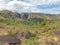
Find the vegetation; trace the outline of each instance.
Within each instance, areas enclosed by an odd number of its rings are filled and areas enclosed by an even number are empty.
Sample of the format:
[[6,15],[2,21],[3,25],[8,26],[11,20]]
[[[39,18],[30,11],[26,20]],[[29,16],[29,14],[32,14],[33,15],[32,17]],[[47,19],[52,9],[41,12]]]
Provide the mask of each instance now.
[[[0,11],[0,30],[3,30],[8,32],[8,35],[10,35],[20,32],[22,33],[22,32],[26,32],[24,34],[29,34],[29,35],[25,35],[25,37],[21,38],[22,39],[22,44],[21,45],[59,45],[59,43],[57,41],[55,41],[55,38],[59,38],[59,37],[57,37],[57,35],[54,34],[53,32],[54,30],[60,29],[60,19],[58,18],[59,17],[59,15],[55,18],[56,15],[44,15],[44,14],[42,14],[40,15],[39,13],[38,15],[37,14],[35,16],[37,15],[38,18],[35,17],[34,16],[31,18],[26,17],[26,18],[24,17],[26,15],[27,16],[26,14],[23,16],[23,18],[22,18],[22,14],[20,15],[20,18],[18,13],[13,13],[14,12],[6,11],[5,9],[4,11]],[[29,38],[26,38],[28,36]],[[7,15],[9,15],[7,16]],[[54,37],[56,37],[54,38]],[[32,14],[33,15],[33,14]],[[42,15],[43,15],[43,16]],[[40,17],[39,17],[40,16]]]

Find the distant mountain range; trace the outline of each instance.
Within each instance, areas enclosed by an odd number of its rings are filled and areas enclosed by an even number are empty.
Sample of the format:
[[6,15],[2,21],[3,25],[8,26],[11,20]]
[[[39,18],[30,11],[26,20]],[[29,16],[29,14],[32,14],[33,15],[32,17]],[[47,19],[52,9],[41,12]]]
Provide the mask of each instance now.
[[37,13],[22,13],[20,14],[16,12],[14,12],[7,10],[3,10],[1,11],[0,12],[0,16],[2,16],[6,18],[15,18],[28,19],[32,19],[36,18],[37,19],[41,18],[46,19],[60,19],[60,14],[49,14]]

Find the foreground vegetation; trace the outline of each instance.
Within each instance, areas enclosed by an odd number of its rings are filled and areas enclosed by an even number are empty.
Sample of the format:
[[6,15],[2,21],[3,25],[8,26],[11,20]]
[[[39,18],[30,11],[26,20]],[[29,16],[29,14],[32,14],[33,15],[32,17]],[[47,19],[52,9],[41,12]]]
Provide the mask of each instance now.
[[[59,35],[55,35],[53,32],[53,31],[58,30],[60,30],[60,20],[56,19],[48,19],[48,20],[45,18],[42,19],[42,18],[37,19],[39,18],[26,19],[16,18],[17,17],[13,18],[7,18],[5,14],[5,16],[0,15],[0,30],[2,30],[8,32],[8,35],[10,35],[20,32],[18,33],[23,33],[24,32],[25,37],[21,37],[19,38],[23,40],[22,41],[21,45],[60,45],[58,41],[57,43],[57,41],[60,36]],[[57,36],[58,36],[58,37],[57,38]]]

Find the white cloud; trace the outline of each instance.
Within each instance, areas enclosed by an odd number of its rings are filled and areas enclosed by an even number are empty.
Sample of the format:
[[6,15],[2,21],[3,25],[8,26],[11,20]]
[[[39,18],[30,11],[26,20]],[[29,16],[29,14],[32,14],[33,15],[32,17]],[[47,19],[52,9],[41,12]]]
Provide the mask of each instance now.
[[2,3],[0,3],[1,4],[0,9],[5,9],[14,11],[18,10],[22,10],[20,11],[22,12],[27,9],[28,12],[29,7],[30,9],[32,5],[33,6],[32,4],[20,1],[18,1],[14,0],[7,3],[5,0],[2,1],[0,1],[0,2],[4,2]]
[[5,8],[4,7],[6,6],[6,0],[0,0],[0,8],[1,10]]
[[[28,13],[29,7],[30,9],[32,5],[33,6],[32,4],[20,1],[15,0],[8,2],[5,0],[0,0],[0,10],[4,10],[5,9],[14,11],[18,10],[22,10],[20,11],[23,12],[27,11]],[[27,10],[26,11],[26,9],[27,9]]]
[[7,2],[9,1],[7,0],[0,0],[0,10],[4,10],[5,9],[15,11],[20,12],[18,11],[23,12],[30,12],[43,13],[60,13],[60,6],[56,8],[57,7],[52,8],[48,7],[47,9],[40,9],[42,8],[38,9],[37,5],[43,5],[47,6],[51,4],[55,4],[59,2],[60,2],[60,0],[25,0],[28,2],[23,1],[25,2],[21,1],[19,1],[15,0]]
[[38,5],[48,4],[60,2],[60,0],[30,0],[29,2],[33,4]]

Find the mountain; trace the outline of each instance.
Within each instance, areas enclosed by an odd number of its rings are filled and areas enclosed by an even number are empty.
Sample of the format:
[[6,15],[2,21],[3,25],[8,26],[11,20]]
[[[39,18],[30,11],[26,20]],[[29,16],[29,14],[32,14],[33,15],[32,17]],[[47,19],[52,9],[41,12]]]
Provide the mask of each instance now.
[[[15,36],[19,39],[21,39],[22,43],[21,41],[21,45],[58,45],[56,44],[60,45],[60,35],[59,37],[60,33],[60,30],[59,32],[60,28],[60,14],[50,14],[36,13],[20,13],[20,14],[16,12],[14,12],[7,10],[4,10],[0,11],[0,36],[7,35],[9,35]],[[13,35],[13,34],[14,34],[15,35]]]
[[8,10],[4,10],[0,11],[0,16],[2,16],[6,18],[20,18],[20,14],[18,13],[13,12]]
[[41,18],[44,19],[42,18],[47,19],[60,19],[60,14],[49,14],[37,13],[22,13],[20,14],[16,12],[14,12],[7,10],[3,10],[1,11],[0,12],[0,16],[2,16],[6,18],[16,18],[27,19],[31,19],[36,18],[37,19]]

